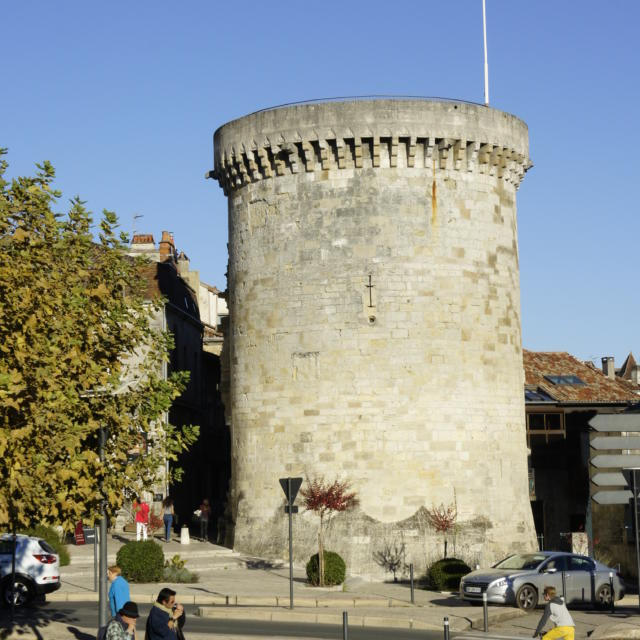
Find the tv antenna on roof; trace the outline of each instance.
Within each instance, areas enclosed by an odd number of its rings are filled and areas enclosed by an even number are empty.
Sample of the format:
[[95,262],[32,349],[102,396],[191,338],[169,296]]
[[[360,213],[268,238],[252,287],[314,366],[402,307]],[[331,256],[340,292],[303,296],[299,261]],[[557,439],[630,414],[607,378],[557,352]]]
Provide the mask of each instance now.
[[486,27],[486,0],[482,0],[483,22],[483,29],[484,51],[484,102],[485,106],[489,107],[489,93],[488,70],[487,42]]
[[132,216],[132,232],[131,241],[133,240],[133,236],[135,236],[137,231],[137,221],[140,219],[144,217],[144,214],[134,213]]

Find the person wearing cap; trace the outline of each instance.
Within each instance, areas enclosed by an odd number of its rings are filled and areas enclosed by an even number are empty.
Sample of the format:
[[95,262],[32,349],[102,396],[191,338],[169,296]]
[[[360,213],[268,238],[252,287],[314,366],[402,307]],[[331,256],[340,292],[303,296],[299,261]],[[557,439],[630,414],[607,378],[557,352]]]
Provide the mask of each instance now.
[[107,625],[104,640],[134,640],[136,637],[135,628],[137,620],[139,616],[138,608],[136,602],[128,601],[124,605],[115,616]]

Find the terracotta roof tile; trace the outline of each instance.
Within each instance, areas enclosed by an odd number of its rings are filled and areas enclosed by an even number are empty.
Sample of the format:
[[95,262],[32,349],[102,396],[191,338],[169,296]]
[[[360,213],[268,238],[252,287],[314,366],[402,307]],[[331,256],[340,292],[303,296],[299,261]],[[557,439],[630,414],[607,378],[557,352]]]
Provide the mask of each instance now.
[[152,234],[135,234],[132,239],[131,244],[155,244],[154,239]]
[[[562,404],[602,404],[639,402],[640,397],[637,392],[637,387],[619,379],[610,379],[590,363],[585,363],[565,352],[534,352],[523,349],[523,355],[525,378],[525,384],[529,387],[538,387]],[[544,376],[576,376],[585,383],[584,385],[554,384]]]

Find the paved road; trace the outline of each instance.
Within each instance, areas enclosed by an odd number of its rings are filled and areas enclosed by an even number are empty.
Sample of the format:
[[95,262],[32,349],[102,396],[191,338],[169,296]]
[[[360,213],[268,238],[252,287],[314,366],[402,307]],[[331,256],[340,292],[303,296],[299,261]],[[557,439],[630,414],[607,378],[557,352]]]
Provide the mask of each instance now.
[[[616,607],[614,613],[607,611],[586,608],[571,607],[570,612],[576,625],[576,638],[588,638],[598,627],[615,624],[622,624],[629,629],[640,628],[640,614],[637,607]],[[497,623],[491,625],[488,634],[475,630],[462,633],[456,636],[457,640],[512,640],[516,638],[524,638],[531,639],[543,612],[543,607],[538,607],[534,612],[522,617]],[[550,629],[552,625],[549,623],[545,631]]]
[[[214,620],[200,618],[194,614],[198,607],[186,606],[187,622],[185,628],[185,634],[188,640],[209,638],[214,639],[231,638],[235,640],[247,640],[251,638],[269,637],[284,640],[295,638],[299,640],[309,640],[317,638],[338,640],[342,638],[342,627],[337,625],[323,625],[235,620]],[[52,621],[65,625],[69,631],[69,637],[78,640],[94,640],[97,627],[97,604],[82,602],[67,603],[63,602],[46,602],[22,611],[18,614],[18,620],[32,628],[37,628],[43,637],[47,638],[47,625]],[[442,640],[442,631],[415,631],[400,629],[359,628],[350,626],[348,632],[349,640]],[[150,605],[139,605],[141,618],[138,624],[138,631],[144,628],[144,621],[150,609]]]

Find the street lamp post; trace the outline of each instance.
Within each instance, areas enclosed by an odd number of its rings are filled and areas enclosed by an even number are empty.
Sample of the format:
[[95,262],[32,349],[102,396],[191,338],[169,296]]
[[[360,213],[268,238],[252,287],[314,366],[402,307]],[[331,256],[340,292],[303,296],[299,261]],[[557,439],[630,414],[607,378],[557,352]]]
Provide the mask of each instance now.
[[623,470],[629,474],[627,477],[627,482],[631,481],[633,513],[634,517],[634,527],[636,551],[637,571],[639,607],[640,609],[640,532],[638,528],[638,495],[640,488],[638,484],[637,472],[640,468],[636,467],[625,467]]
[[[102,478],[101,483],[101,498],[100,511],[101,517],[99,531],[99,627],[106,625],[109,619],[108,610],[107,577],[107,528],[106,497],[104,494],[104,481]],[[105,457],[106,429],[101,425],[100,430],[99,449],[100,461],[104,463]]]
[[637,564],[638,586],[639,608],[640,606],[640,533],[638,530],[638,492],[637,467],[632,470],[632,478],[633,504],[634,514],[635,534],[636,556]]

